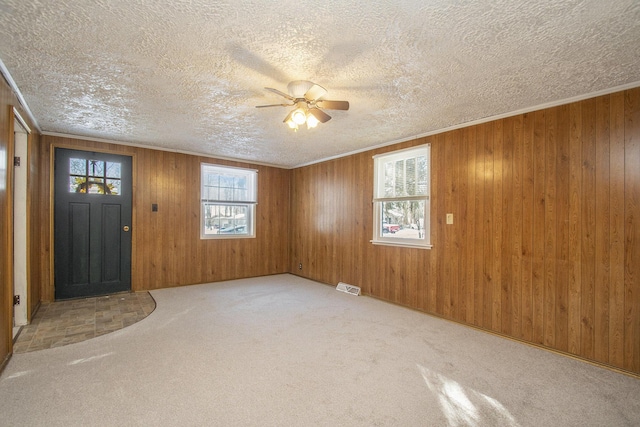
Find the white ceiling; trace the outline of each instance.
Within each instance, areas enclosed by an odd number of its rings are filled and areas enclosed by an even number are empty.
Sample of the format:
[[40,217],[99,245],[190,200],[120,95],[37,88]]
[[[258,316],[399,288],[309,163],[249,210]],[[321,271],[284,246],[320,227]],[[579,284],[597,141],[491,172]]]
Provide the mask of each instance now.
[[[230,1],[215,0],[0,0],[0,59],[15,82],[42,131],[102,139],[291,167],[425,134],[461,124],[625,86],[640,85],[640,0],[477,0],[473,1],[417,0]],[[283,102],[282,98],[263,89],[266,85],[286,92],[288,81],[311,80],[328,89],[327,99],[349,100],[350,111],[326,111],[334,118],[312,130],[302,129],[295,134],[282,121],[290,109],[279,107],[256,109],[256,105]]]

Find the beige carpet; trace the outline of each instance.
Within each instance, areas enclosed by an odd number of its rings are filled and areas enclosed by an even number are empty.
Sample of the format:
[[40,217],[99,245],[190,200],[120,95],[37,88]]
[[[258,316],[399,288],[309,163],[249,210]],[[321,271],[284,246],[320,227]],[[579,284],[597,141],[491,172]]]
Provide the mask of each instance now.
[[14,356],[0,378],[0,425],[22,426],[377,426],[640,426],[640,380],[369,298],[341,293],[331,287],[288,275],[275,276],[153,291],[158,308],[144,320],[118,331],[76,344]]

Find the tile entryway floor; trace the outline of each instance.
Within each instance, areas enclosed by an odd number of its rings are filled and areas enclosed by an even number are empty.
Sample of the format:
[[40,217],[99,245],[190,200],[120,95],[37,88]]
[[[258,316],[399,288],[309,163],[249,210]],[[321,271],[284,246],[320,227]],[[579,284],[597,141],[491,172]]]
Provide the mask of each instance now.
[[23,327],[16,340],[13,349],[13,353],[23,353],[57,347],[79,342],[115,331],[133,324],[147,317],[155,308],[155,302],[148,292],[133,293],[133,292],[81,299],[61,301],[50,303],[42,303],[39,309],[29,325]]

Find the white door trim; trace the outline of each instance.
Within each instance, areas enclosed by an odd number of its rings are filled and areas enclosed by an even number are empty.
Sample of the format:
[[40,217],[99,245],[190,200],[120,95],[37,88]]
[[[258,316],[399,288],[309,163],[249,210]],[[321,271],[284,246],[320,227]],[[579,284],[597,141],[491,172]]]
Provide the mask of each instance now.
[[14,111],[15,116],[14,131],[14,156],[20,158],[20,166],[14,166],[13,213],[14,266],[14,295],[19,295],[20,303],[14,306],[14,326],[18,327],[28,324],[28,316],[27,312],[28,302],[27,258],[28,254],[27,245],[27,186],[29,161],[28,156],[28,137],[29,129],[16,111]]

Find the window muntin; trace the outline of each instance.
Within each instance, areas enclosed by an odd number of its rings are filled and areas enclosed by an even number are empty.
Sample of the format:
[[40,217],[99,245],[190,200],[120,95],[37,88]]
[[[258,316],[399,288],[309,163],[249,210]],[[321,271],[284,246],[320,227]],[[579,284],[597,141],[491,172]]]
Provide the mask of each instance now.
[[430,248],[429,214],[430,208],[429,198],[430,188],[430,147],[429,144],[405,150],[374,156],[374,229],[373,243],[405,246]]
[[78,193],[117,195],[121,195],[121,163],[115,162],[77,158],[69,158],[69,192]]
[[255,237],[254,213],[257,200],[257,170],[228,167],[202,163],[201,168],[201,238],[219,238]]

